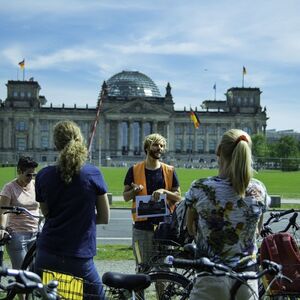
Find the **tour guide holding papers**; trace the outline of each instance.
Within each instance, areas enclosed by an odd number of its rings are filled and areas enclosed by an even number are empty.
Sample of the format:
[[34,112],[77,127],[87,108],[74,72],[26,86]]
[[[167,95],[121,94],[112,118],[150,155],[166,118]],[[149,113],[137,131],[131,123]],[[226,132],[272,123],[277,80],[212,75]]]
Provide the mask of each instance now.
[[[145,137],[144,144],[144,150],[146,154],[146,159],[129,168],[124,181],[124,189],[123,196],[125,201],[133,200],[132,203],[132,213],[133,225],[132,240],[133,248],[136,264],[147,262],[153,254],[154,250],[153,238],[154,232],[154,226],[164,219],[161,217],[156,217],[138,218],[136,215],[136,196],[152,195],[152,201],[158,201],[161,195],[165,194],[166,196],[168,208],[172,212],[176,202],[181,201],[181,196],[179,182],[174,167],[161,162],[160,159],[166,148],[166,139],[159,134],[155,133]],[[137,246],[140,253],[140,257],[141,261],[138,260]]]

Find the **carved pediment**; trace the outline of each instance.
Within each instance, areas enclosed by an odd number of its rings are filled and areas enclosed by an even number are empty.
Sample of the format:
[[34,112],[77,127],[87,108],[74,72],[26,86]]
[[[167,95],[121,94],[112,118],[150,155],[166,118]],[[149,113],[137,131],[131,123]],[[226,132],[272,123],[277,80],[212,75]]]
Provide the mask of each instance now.
[[135,100],[133,101],[127,102],[123,104],[116,107],[111,108],[105,112],[107,113],[128,114],[161,114],[165,112],[165,113],[169,114],[169,110],[168,112],[163,106],[159,104],[146,102],[142,100]]

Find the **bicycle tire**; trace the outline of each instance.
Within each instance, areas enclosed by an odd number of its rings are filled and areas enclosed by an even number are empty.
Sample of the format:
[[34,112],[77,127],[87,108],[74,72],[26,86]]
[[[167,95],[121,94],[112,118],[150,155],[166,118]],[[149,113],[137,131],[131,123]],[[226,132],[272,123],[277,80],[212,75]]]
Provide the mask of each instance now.
[[148,288],[144,290],[144,299],[173,300],[185,300],[189,299],[189,295],[193,285],[192,281],[189,280],[183,276],[177,273],[165,271],[155,271],[157,272],[152,272],[148,274],[151,279],[151,284]]

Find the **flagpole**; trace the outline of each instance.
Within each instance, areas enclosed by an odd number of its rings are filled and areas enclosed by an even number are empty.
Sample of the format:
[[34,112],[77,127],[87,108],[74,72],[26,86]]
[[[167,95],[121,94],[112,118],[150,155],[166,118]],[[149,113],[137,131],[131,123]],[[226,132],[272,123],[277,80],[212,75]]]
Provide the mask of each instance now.
[[24,65],[23,72],[23,81],[25,81],[25,67]]
[[216,102],[216,85],[213,87],[215,87],[214,90],[214,99]]
[[242,86],[244,89],[244,77],[247,72],[245,66],[243,66],[242,73]]

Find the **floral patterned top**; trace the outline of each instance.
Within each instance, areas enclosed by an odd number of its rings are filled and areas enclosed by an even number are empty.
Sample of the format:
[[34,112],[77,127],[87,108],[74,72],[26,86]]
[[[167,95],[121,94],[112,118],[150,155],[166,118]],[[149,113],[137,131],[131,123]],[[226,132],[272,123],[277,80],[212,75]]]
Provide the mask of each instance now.
[[256,239],[256,230],[259,219],[269,203],[270,199],[263,184],[259,181],[255,179],[251,179],[244,198],[240,196],[234,191],[229,180],[220,178],[216,176],[194,181],[185,196],[187,204],[195,209],[198,214],[196,242],[199,256],[205,256],[217,262],[221,262],[234,267],[246,258],[255,258],[257,252]]

